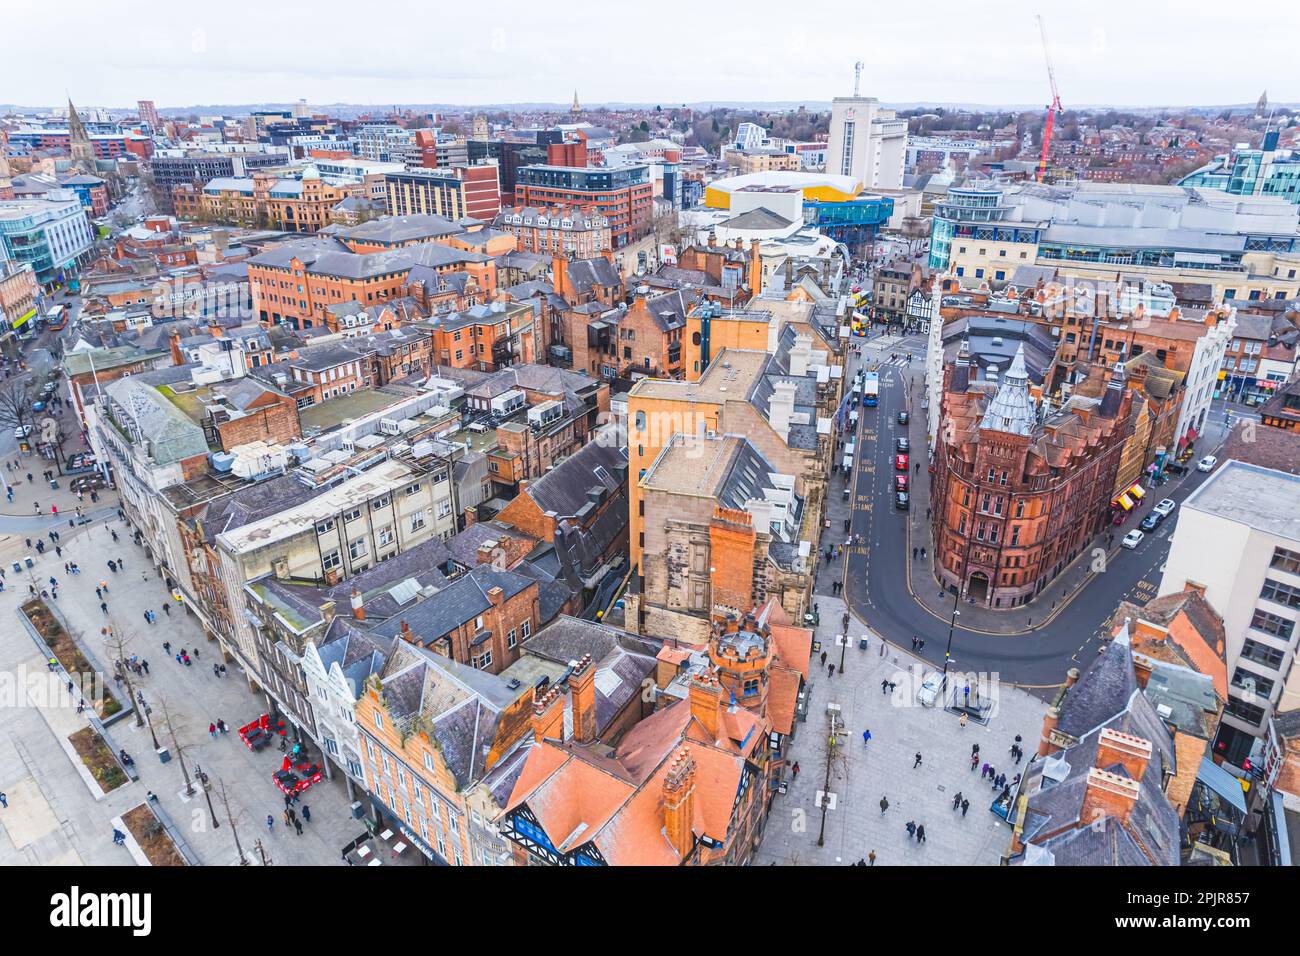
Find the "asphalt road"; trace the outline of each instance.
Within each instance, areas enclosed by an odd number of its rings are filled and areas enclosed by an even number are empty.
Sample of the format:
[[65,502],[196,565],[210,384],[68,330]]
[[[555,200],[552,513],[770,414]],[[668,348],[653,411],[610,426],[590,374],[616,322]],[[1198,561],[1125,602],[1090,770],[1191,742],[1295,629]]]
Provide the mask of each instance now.
[[[912,413],[912,461],[925,461],[924,433],[916,428],[922,416],[908,405],[904,377],[922,370],[915,357],[910,367],[882,364],[880,405],[875,409],[861,409],[853,492],[852,533],[863,536],[864,547],[850,548],[846,571],[846,594],[855,614],[891,642],[909,648],[914,635],[926,641],[922,657],[942,668],[949,627],[949,616],[938,617],[915,599],[912,589],[940,590],[926,563],[911,561],[907,513],[896,509],[894,501],[894,441],[904,431],[897,423],[897,413],[905,408]],[[1176,513],[1132,551],[1120,549],[1109,559],[1106,572],[1098,574],[1050,622],[1019,635],[995,635],[954,628],[952,666],[962,671],[988,672],[1049,697],[1071,666],[1085,667],[1099,649],[1099,641],[1116,606],[1125,599],[1141,605],[1156,595],[1177,517]],[[1194,471],[1182,478],[1176,478],[1148,494],[1139,516],[1144,516],[1155,502],[1166,496],[1180,502],[1208,476]],[[912,507],[924,509],[928,503],[923,496],[913,498]],[[907,343],[884,350],[908,350]],[[1121,530],[1137,527],[1132,519]]]

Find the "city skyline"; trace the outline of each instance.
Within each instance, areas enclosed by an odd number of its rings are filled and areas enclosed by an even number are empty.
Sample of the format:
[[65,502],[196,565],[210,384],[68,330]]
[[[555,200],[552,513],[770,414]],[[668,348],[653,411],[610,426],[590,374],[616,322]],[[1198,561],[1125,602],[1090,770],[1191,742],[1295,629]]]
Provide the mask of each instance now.
[[[540,11],[512,1],[487,25],[451,10],[438,21],[458,42],[430,45],[420,30],[347,31],[350,54],[320,59],[310,45],[285,43],[306,23],[344,22],[355,13],[335,0],[322,0],[309,14],[236,0],[220,22],[208,19],[156,21],[144,0],[130,0],[109,10],[86,0],[76,0],[44,16],[78,26],[61,39],[62,69],[52,74],[39,44],[20,44],[7,53],[15,83],[8,98],[15,104],[35,106],[73,102],[123,108],[151,98],[163,109],[203,105],[293,102],[382,105],[429,102],[469,107],[526,102],[568,104],[576,88],[581,100],[595,103],[822,102],[853,91],[853,63],[865,62],[860,90],[883,101],[1028,106],[1051,99],[1033,3],[1018,0],[999,10],[998,20],[973,18],[954,3],[930,4],[923,13],[886,14],[854,30],[831,4],[815,4],[792,25],[786,8],[761,0],[744,20],[698,11],[674,0],[654,19],[635,22],[622,10],[601,11],[613,35],[637,37],[617,54],[627,68],[613,75],[605,67],[610,48],[601,44],[571,44],[571,30],[591,25],[574,14]],[[1270,65],[1288,61],[1287,39],[1300,27],[1300,10],[1278,8],[1272,30],[1252,38],[1252,57],[1234,61],[1232,72],[1206,69],[1206,58],[1186,55],[1190,39],[1220,30],[1219,15],[1209,4],[1180,5],[1176,22],[1166,19],[1162,5],[1138,9],[1109,0],[1082,11],[1055,8],[1044,11],[1062,101],[1067,108],[1080,104],[1143,107],[1253,103],[1265,89],[1274,103],[1300,99],[1300,88],[1285,88],[1286,77]],[[377,25],[393,24],[406,13],[390,0],[376,0],[369,18]],[[104,46],[134,52],[107,74],[100,67]],[[701,42],[675,43],[687,14]],[[36,14],[35,0],[17,0],[16,15]],[[1122,12],[1125,30],[1106,27]]]

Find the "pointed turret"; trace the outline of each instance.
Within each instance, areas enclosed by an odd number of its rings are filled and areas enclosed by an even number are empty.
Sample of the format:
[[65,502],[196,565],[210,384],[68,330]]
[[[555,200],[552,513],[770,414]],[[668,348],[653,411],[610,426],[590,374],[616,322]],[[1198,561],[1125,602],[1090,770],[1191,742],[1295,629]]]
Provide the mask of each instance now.
[[1126,380],[1126,371],[1124,365],[1120,362],[1116,362],[1113,369],[1100,406],[1100,413],[1103,417],[1114,418],[1119,414],[1122,405]]
[[1023,342],[1018,348],[1010,367],[1002,378],[997,392],[988,405],[979,428],[1027,436],[1031,434],[1037,419],[1035,405],[1028,387],[1028,374],[1024,357],[1024,347]]

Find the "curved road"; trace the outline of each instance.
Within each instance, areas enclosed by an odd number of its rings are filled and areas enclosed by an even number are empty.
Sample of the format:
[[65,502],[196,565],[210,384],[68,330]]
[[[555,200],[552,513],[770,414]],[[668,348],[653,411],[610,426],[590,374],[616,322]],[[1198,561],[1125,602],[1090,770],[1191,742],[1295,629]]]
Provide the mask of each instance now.
[[[914,358],[910,366],[881,364],[881,401],[876,409],[861,409],[853,492],[852,532],[863,536],[864,547],[850,548],[845,576],[847,599],[855,615],[887,640],[908,649],[914,636],[926,641],[921,656],[942,669],[953,599],[945,598],[943,612],[933,612],[919,603],[912,593],[927,588],[936,598],[940,589],[926,562],[911,561],[911,547],[929,544],[921,530],[914,541],[908,537],[909,513],[894,508],[895,437],[909,434],[913,461],[925,461],[924,410],[909,405],[904,380],[921,371],[921,362]],[[1132,551],[1116,548],[1109,559],[1107,572],[1096,575],[1044,624],[1018,635],[997,635],[955,627],[950,669],[986,672],[1049,697],[1071,666],[1084,667],[1096,654],[1105,623],[1123,599],[1140,604],[1155,596],[1178,512]],[[1180,503],[1207,476],[1194,471],[1148,494],[1143,514],[1160,498],[1169,497]],[[1006,612],[1017,619],[1036,618],[1035,607],[1048,619],[1050,601],[1041,600],[1021,610]],[[911,430],[897,425],[897,413],[904,408],[913,413]],[[925,509],[929,501],[914,488],[913,508]],[[838,499],[842,478],[833,478],[832,500]],[[905,344],[885,347],[886,361],[891,349],[907,349]],[[1132,520],[1122,530],[1137,526]]]

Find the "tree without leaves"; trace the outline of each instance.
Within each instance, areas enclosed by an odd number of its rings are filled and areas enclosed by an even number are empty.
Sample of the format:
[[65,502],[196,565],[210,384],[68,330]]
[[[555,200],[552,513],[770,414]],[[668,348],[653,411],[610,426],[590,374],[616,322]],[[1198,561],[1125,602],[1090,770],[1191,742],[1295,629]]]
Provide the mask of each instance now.
[[33,426],[35,415],[32,409],[32,400],[26,383],[19,380],[9,380],[0,386],[0,426],[13,429]]

